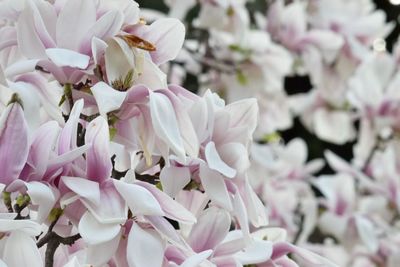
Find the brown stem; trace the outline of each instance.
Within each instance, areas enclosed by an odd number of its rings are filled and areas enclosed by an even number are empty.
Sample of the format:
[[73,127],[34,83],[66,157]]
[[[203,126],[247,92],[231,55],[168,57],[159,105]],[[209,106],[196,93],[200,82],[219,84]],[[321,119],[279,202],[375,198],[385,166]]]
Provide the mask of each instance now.
[[66,237],[62,237],[60,236],[56,233],[52,231],[47,233],[44,237],[40,239],[37,243],[38,248],[42,247],[43,245],[47,244],[45,255],[45,267],[52,267],[54,262],[54,255],[57,249],[61,244],[70,246],[74,244],[77,240],[81,238],[80,234],[79,233],[72,236]]

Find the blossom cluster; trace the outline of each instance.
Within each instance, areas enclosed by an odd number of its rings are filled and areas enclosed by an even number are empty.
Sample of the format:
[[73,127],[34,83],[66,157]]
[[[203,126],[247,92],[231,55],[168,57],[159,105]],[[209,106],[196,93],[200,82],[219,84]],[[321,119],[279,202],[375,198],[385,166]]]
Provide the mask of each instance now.
[[[291,258],[291,254],[307,266],[337,266],[332,262],[305,248],[290,243],[285,229],[269,225],[268,210],[262,198],[269,194],[258,195],[254,188],[250,152],[255,149],[253,138],[258,124],[259,111],[256,98],[228,102],[209,90],[197,95],[178,85],[170,85],[165,69],[166,63],[177,59],[185,40],[185,26],[176,18],[159,18],[148,23],[135,1],[129,0],[1,0],[0,5],[0,187],[1,194],[0,215],[0,266],[16,267],[25,266],[126,266],[130,267],[157,266],[300,266]],[[287,205],[284,199],[278,206]],[[271,205],[277,204],[275,197]]]
[[[182,51],[170,66],[171,79],[183,85],[190,75],[197,75],[201,91],[211,88],[218,92],[230,103],[250,97],[256,97],[259,107],[259,121],[253,136],[254,140],[250,150],[250,167],[248,173],[251,186],[267,207],[270,226],[282,227],[286,230],[290,241],[303,248],[307,248],[344,267],[391,267],[400,266],[400,182],[399,126],[400,104],[399,44],[394,44],[392,53],[386,50],[385,39],[394,27],[394,23],[386,22],[385,11],[377,10],[372,0],[327,0],[263,1],[263,10],[251,8],[255,1],[237,0],[192,1],[180,0],[164,0],[169,9],[169,16],[185,19],[189,28],[195,33],[187,37]],[[284,140],[279,136],[281,132],[295,127],[295,118],[317,139],[339,146],[352,146],[352,156],[345,159],[327,149],[320,158],[309,159],[307,143],[314,140],[304,140],[299,136],[291,140]],[[311,89],[299,94],[292,85],[285,84],[285,79],[294,76],[309,77]]]

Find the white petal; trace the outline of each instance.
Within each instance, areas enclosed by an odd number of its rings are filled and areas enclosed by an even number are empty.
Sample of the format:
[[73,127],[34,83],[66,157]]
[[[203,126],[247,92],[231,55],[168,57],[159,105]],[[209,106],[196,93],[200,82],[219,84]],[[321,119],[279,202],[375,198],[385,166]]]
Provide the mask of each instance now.
[[195,267],[200,266],[200,264],[204,261],[209,257],[210,257],[213,251],[211,250],[206,250],[194,255],[186,259],[180,266],[181,267]]
[[81,40],[82,40],[92,26],[96,21],[96,9],[95,2],[92,0],[80,1],[82,0],[67,0],[62,8],[59,14],[57,22],[57,28],[56,37],[58,46],[61,47],[77,51],[80,45]]
[[208,168],[208,167],[201,163],[200,168],[200,177],[201,181],[206,193],[210,198],[212,200],[218,205],[230,211],[232,210],[232,205],[228,191],[226,185],[222,176],[217,172]]
[[161,267],[163,262],[164,254],[164,243],[154,230],[146,229],[142,229],[138,224],[134,223],[130,231],[128,239],[127,250],[128,252],[127,257],[128,263],[130,267],[137,267],[141,266],[154,267]]
[[149,215],[164,216],[164,212],[162,210],[160,205],[156,199],[148,190],[141,186],[134,184],[128,184],[120,181],[114,180],[114,185],[117,190],[125,200],[134,215]]
[[159,138],[166,142],[170,148],[174,151],[179,158],[184,160],[185,154],[183,143],[179,130],[179,126],[176,117],[175,111],[173,106],[167,96],[163,94],[159,93],[150,93],[150,102],[149,100],[151,115],[152,123],[155,131]]
[[126,94],[125,92],[121,92],[114,89],[105,83],[104,82],[100,82],[91,87],[91,90],[98,106],[99,111],[102,116],[106,117],[108,112],[116,110],[120,108],[124,100],[125,100]]
[[114,255],[118,247],[120,241],[121,235],[122,234],[117,234],[114,238],[107,242],[96,245],[92,245],[88,246],[87,251],[87,258],[86,262],[89,263],[94,266],[102,266],[106,264]]
[[42,223],[46,220],[48,215],[55,204],[57,200],[51,188],[44,184],[39,182],[29,182],[31,183],[26,183],[27,191],[30,197],[33,205],[38,205],[38,212],[36,220],[38,223]]
[[160,175],[160,180],[162,185],[163,191],[167,194],[172,197],[175,197],[179,192],[181,190],[190,182],[190,172],[188,168],[182,167],[171,166],[167,167],[164,167],[161,172]]
[[358,232],[359,235],[361,239],[371,252],[376,253],[379,247],[379,242],[376,235],[374,228],[374,227],[371,221],[361,216],[355,216],[355,221]]
[[43,267],[43,262],[39,251],[33,238],[26,233],[18,231],[13,231],[7,239],[3,254],[2,260],[10,267],[24,266],[39,267]]
[[214,142],[209,142],[205,148],[205,155],[208,165],[210,168],[219,172],[227,177],[232,178],[236,175],[236,170],[227,165],[220,157],[217,150],[216,149]]
[[89,56],[82,54],[79,53],[71,50],[59,48],[48,48],[50,49],[46,49],[46,54],[53,63],[60,67],[70,67],[74,68],[85,69],[88,67],[90,58]]
[[116,237],[121,230],[121,226],[118,224],[103,224],[99,223],[93,215],[88,211],[82,216],[78,226],[79,232],[85,242],[91,245],[99,244],[105,242],[109,241]]
[[25,233],[31,236],[36,236],[40,234],[42,229],[40,225],[37,223],[33,221],[29,220],[14,220],[5,218],[1,218],[3,219],[0,219],[0,232],[4,232],[15,231],[17,230]]
[[235,254],[235,256],[243,265],[250,264],[256,264],[261,263],[267,261],[271,257],[273,250],[273,243],[269,241],[259,240],[252,240],[251,244],[244,249],[244,250],[239,252]]

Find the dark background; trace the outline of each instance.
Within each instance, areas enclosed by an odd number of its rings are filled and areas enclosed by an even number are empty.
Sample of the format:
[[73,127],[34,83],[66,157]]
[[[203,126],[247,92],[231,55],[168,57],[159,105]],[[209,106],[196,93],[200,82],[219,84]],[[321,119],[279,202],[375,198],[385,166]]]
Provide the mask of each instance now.
[[[323,157],[324,150],[329,149],[349,161],[353,156],[352,149],[354,142],[348,143],[344,145],[334,145],[320,140],[314,135],[307,131],[301,124],[297,118],[295,121],[294,127],[289,130],[280,133],[284,140],[288,141],[296,137],[301,137],[306,141],[309,149],[309,159],[318,158]],[[400,5],[392,5],[389,0],[374,0],[377,8],[385,11],[387,15],[387,21],[392,21],[396,24],[395,28],[392,32],[386,39],[386,45],[388,50],[391,51],[400,33]],[[285,88],[289,95],[290,94],[310,91],[311,85],[307,77],[297,77],[289,77],[285,79]],[[162,0],[136,0],[142,8],[151,8],[167,13],[169,8],[164,4]],[[248,5],[249,10],[266,10],[267,2],[269,0],[257,0]],[[184,87],[192,91],[196,91],[197,85],[196,77],[191,77],[189,76],[184,85]],[[198,11],[198,7],[192,10],[188,15],[187,20],[191,20]],[[320,173],[330,173],[333,171],[326,166]]]

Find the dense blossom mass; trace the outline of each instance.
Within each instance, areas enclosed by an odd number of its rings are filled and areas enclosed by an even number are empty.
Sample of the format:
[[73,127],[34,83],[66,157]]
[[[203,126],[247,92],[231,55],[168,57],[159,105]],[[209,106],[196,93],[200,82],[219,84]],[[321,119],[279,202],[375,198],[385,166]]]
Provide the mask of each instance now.
[[[398,66],[400,51],[396,46],[390,55],[381,44],[392,28],[381,11],[376,11],[370,0],[338,0],[270,1],[264,10],[253,11],[248,0],[168,0],[169,15],[141,8],[132,0],[0,0],[0,266],[131,267],[215,267],[257,266],[262,267],[396,267],[400,265],[400,194],[398,136],[400,107]],[[307,144],[299,137],[286,143],[280,141],[279,132],[292,127],[294,117],[299,117],[307,129],[323,140],[337,144],[354,141],[354,158],[349,162],[327,150],[324,158],[308,160]],[[284,77],[295,75],[309,75],[313,89],[307,93],[290,95],[284,89]],[[196,94],[183,87],[190,76],[196,77]],[[319,175],[326,162],[335,174]]]

